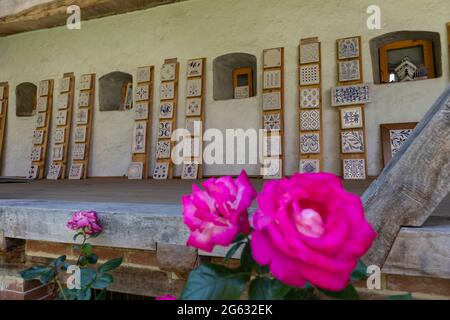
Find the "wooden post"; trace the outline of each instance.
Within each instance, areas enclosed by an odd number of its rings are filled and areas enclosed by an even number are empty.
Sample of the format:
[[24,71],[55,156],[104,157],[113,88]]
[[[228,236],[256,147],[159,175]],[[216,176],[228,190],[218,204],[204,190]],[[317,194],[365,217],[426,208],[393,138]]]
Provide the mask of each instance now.
[[394,157],[379,177],[369,188],[363,196],[363,201],[368,219],[379,234],[376,241],[364,260],[367,265],[374,265],[383,266],[392,247],[397,237],[401,227],[421,227],[424,223],[450,191],[450,86],[438,99],[408,140]]

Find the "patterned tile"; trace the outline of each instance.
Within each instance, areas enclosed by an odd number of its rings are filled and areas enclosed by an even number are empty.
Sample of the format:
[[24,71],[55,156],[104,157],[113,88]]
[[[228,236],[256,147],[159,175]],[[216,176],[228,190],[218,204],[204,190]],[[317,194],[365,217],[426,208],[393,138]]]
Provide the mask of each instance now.
[[338,63],[339,75],[339,82],[357,81],[361,79],[360,64],[359,60],[352,60],[348,61],[343,61]]
[[134,135],[132,149],[132,153],[137,154],[141,154],[145,153],[146,149],[146,144],[147,122],[143,121],[145,122],[136,122],[134,128]]
[[201,116],[202,110],[202,99],[200,98],[192,98],[190,99],[186,99],[186,116]]
[[161,102],[160,107],[160,111],[159,118],[162,119],[169,119],[173,118],[174,114],[174,103],[171,101],[164,101],[166,102]]
[[320,50],[319,43],[318,42],[314,43],[304,44],[300,46],[300,63],[302,64],[306,64],[318,62],[320,61]]
[[60,178],[61,174],[61,171],[62,167],[59,163],[58,165],[52,164],[50,167],[49,171],[46,178],[48,180],[57,180]]
[[191,97],[198,97],[202,95],[202,79],[188,79],[187,84],[187,92],[186,97],[190,98]]
[[69,91],[70,90],[71,78],[69,77],[65,77],[67,78],[62,78],[59,83],[59,92],[61,93],[65,93]]
[[307,111],[301,111],[300,114],[300,130],[303,131],[317,131],[321,129],[320,112],[319,110],[309,110]]
[[89,107],[90,103],[90,93],[89,91],[87,92],[80,92],[79,97],[78,104],[80,108],[82,108]]
[[141,101],[148,100],[149,98],[149,85],[147,84],[141,84],[137,86],[135,94],[135,100],[137,101]]
[[350,108],[343,108],[340,113],[341,115],[341,128],[344,129],[362,128],[363,126],[363,121],[362,108],[360,107],[352,107]]
[[321,150],[320,141],[320,134],[316,133],[312,134],[300,134],[300,153],[303,154],[319,154]]
[[92,75],[88,74],[89,75],[83,75],[80,77],[79,84],[79,90],[90,90],[92,86]]
[[53,140],[55,144],[63,144],[65,141],[65,137],[66,129],[64,128],[57,128],[54,133]]
[[263,54],[264,68],[268,68],[281,67],[282,65],[282,49],[280,48],[276,48],[272,49],[268,49],[263,51]]
[[69,172],[69,180],[78,180],[82,178],[84,171],[84,165],[82,164],[72,164],[70,169]]
[[39,145],[43,144],[45,131],[43,130],[36,130],[33,132],[33,136],[32,143],[34,145]]
[[393,157],[400,149],[403,145],[409,138],[411,135],[413,131],[413,129],[405,129],[401,130],[390,130],[390,139],[391,153]]
[[46,112],[48,107],[48,99],[45,95],[44,97],[38,97],[37,100],[37,111],[40,112]]
[[76,116],[76,123],[79,124],[84,125],[88,124],[89,118],[89,110],[85,109],[81,109],[77,111]]
[[147,120],[148,118],[148,103],[146,102],[137,102],[135,106],[135,120]]
[[44,113],[38,113],[37,116],[36,122],[36,126],[37,128],[41,128],[46,126],[46,114]]
[[364,159],[344,159],[343,162],[343,171],[344,179],[349,180],[365,180],[366,178],[366,163]]
[[195,59],[193,60],[189,60],[187,66],[187,76],[188,78],[193,77],[199,77],[203,75],[203,59]]
[[33,146],[31,152],[31,160],[32,162],[36,162],[41,161],[42,149],[42,147],[38,146]]
[[29,179],[33,180],[37,179],[37,178],[39,174],[39,166],[37,165],[32,165],[29,170],[28,172],[27,179]]
[[137,83],[148,82],[150,82],[151,78],[151,68],[149,67],[141,67],[137,69]]
[[234,89],[234,99],[245,99],[250,97],[250,90],[249,86],[240,86],[235,88]]
[[82,143],[86,142],[87,126],[78,126],[75,128],[74,141],[78,143]]
[[365,148],[364,145],[364,140],[363,131],[361,130],[355,130],[353,131],[347,131],[341,132],[341,147],[342,153],[350,154],[355,153],[364,153]]
[[343,106],[350,105],[365,104],[371,102],[371,87],[365,83],[361,85],[341,86],[332,88],[331,93],[332,106]]
[[319,64],[314,64],[310,65],[300,66],[300,85],[303,86],[320,84],[320,68]]
[[44,96],[48,96],[49,95],[50,83],[48,80],[43,80],[45,81],[40,81],[38,89],[38,96],[40,97]]
[[164,180],[168,179],[169,173],[169,163],[165,162],[159,162],[161,163],[156,163],[156,164],[153,175],[153,179],[156,180]]
[[282,145],[281,136],[279,135],[271,135],[269,136],[264,136],[263,141],[263,153],[264,157],[274,157],[281,156],[282,154]]
[[273,70],[269,71],[264,71],[263,76],[263,88],[266,89],[277,89],[281,88],[282,82],[282,74],[280,70]]
[[281,129],[281,114],[279,113],[268,113],[264,114],[264,130],[268,131],[269,132],[276,131],[280,131]]
[[143,177],[143,168],[144,166],[142,162],[135,162],[131,163],[127,171],[127,176],[129,180],[141,180]]
[[202,122],[200,118],[187,118],[186,120],[185,127],[188,132],[189,130],[190,135],[193,136],[198,136],[202,134]]
[[156,157],[158,160],[163,159],[169,159],[171,156],[171,141],[158,141],[157,146]]
[[201,139],[197,138],[188,137],[183,139],[183,157],[186,158],[200,158],[202,153],[202,150]]
[[172,81],[176,79],[176,63],[170,63],[168,64],[164,64],[161,69],[161,81]]
[[263,109],[264,111],[277,110],[281,109],[281,92],[270,92],[268,93],[263,93]]
[[170,100],[174,99],[175,95],[175,87],[174,82],[168,82],[166,83],[162,83],[160,89],[160,100]]
[[84,160],[85,156],[86,145],[83,143],[75,143],[72,150],[72,159],[75,160]]
[[64,157],[64,146],[62,145],[57,145],[52,148],[52,160],[55,161],[62,161]]
[[319,173],[320,171],[320,160],[316,159],[307,159],[303,160],[304,159],[300,160],[300,170],[299,168],[300,173]]
[[300,91],[300,104],[301,108],[318,108],[320,107],[321,99],[320,88],[301,88]]
[[185,163],[183,164],[182,179],[186,180],[193,179],[197,179],[198,176],[199,166],[197,163]]
[[168,138],[166,139],[170,139],[172,135],[173,125],[172,121],[160,121],[159,125],[158,134],[158,138],[163,139]]
[[263,161],[261,174],[263,175],[264,179],[281,179],[283,175],[282,160],[278,158],[265,158]]
[[69,100],[69,94],[67,93],[63,93],[59,95],[57,99],[57,109],[59,110],[66,109],[68,108]]
[[359,51],[359,39],[360,38],[356,37],[354,38],[342,39],[338,40],[338,58],[339,60],[352,58],[358,58],[360,54]]

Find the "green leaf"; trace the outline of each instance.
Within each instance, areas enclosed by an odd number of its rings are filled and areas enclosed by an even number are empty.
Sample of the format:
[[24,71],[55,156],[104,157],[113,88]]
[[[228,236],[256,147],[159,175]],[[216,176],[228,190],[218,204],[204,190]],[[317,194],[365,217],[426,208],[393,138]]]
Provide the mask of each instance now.
[[112,270],[117,269],[122,264],[123,260],[123,258],[117,258],[119,259],[114,259],[110,260],[103,264],[98,268],[98,272],[101,273],[105,273]]
[[79,265],[83,267],[87,266],[89,262],[88,261],[87,257],[85,257],[84,255],[80,257],[79,261]]
[[234,241],[233,242],[233,243],[244,242],[245,242],[245,241],[248,237],[249,236],[244,234],[240,233],[236,236],[236,237]]
[[48,270],[42,274],[41,275],[39,279],[42,284],[47,284],[49,283],[55,278],[56,274],[54,269],[53,268],[49,268],[49,270]]
[[206,264],[199,267],[190,273],[189,277],[180,298],[182,300],[235,300],[239,299],[246,285],[250,278],[250,273],[237,271],[221,266],[210,264]]
[[107,274],[103,274],[99,276],[98,275],[95,281],[92,285],[93,290],[94,289],[98,289],[100,290],[108,288],[108,287],[112,282],[113,284],[113,278],[111,275]]
[[414,300],[413,295],[409,293],[410,294],[401,295],[391,296],[386,299],[388,300],[394,301],[407,300]]
[[92,245],[90,243],[86,243],[82,246],[81,250],[84,256],[88,257],[88,256],[92,254]]
[[289,293],[285,296],[284,300],[299,300],[303,301],[308,300],[319,300],[319,298],[314,292],[314,288],[310,287],[308,288],[300,289],[292,288]]
[[56,270],[58,272],[60,271],[63,266],[64,268],[64,264],[67,258],[65,255],[60,257],[59,257],[53,262],[51,264]]
[[34,266],[32,267],[27,269],[20,272],[21,277],[25,280],[31,280],[41,276],[43,273],[47,272],[50,268],[43,266]]
[[279,281],[275,279],[269,279],[264,277],[258,277],[251,282],[249,292],[249,300],[282,300],[289,292],[292,289]]
[[77,300],[81,300],[86,301],[90,300],[92,295],[92,290],[89,288],[87,288],[83,290],[77,290]]
[[84,288],[85,288],[91,285],[95,280],[97,276],[97,272],[95,270],[88,268],[84,268],[80,270],[81,276],[81,287]]
[[350,284],[342,291],[340,292],[334,292],[325,290],[318,288],[320,291],[329,297],[336,299],[345,300],[360,300],[359,295],[355,288]]
[[226,255],[224,259],[225,261],[226,262],[233,258],[233,257],[237,251],[241,248],[242,245],[244,245],[244,242],[237,242],[239,243],[235,243],[229,250]]
[[90,265],[91,264],[96,264],[98,261],[98,256],[95,254],[90,254],[87,258],[87,259]]
[[365,279],[368,277],[367,272],[367,268],[363,262],[361,261],[360,260],[356,268],[353,272],[351,276],[351,280],[353,281],[357,281]]
[[254,260],[252,256],[250,242],[247,242],[244,247],[242,251],[241,258],[241,264],[240,269],[244,271],[250,271],[255,268],[259,266]]
[[101,231],[100,233],[95,233],[89,236],[89,239],[92,239],[90,238],[94,239],[100,236],[101,235]]
[[106,300],[107,296],[107,291],[108,290],[104,289],[98,294],[97,293],[95,300]]

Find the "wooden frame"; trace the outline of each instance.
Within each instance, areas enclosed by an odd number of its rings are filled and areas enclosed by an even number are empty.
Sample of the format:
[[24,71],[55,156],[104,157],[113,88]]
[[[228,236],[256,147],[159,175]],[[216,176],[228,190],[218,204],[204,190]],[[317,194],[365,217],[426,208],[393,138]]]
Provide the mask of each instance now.
[[[69,79],[69,91],[59,89],[58,91],[59,95],[67,94],[68,98],[67,103],[67,108],[63,110],[67,110],[66,123],[65,125],[57,125],[55,129],[64,129],[65,132],[64,137],[64,142],[59,144],[54,143],[53,146],[54,147],[61,145],[63,146],[64,150],[63,156],[62,160],[56,160],[52,159],[52,165],[61,165],[60,179],[64,180],[66,178],[68,163],[69,148],[70,144],[70,140],[72,136],[72,126],[73,108],[74,102],[75,82],[75,78],[73,73],[66,73],[60,81],[63,81],[63,79]],[[59,107],[57,104],[57,108]]]
[[[31,167],[35,166],[38,168],[38,172],[37,179],[43,179],[46,175],[46,162],[50,132],[51,128],[52,114],[53,104],[53,100],[54,80],[44,80],[40,81],[37,93],[37,102],[41,98],[46,98],[46,107],[44,111],[40,111],[37,107],[37,114],[45,115],[45,123],[43,127],[36,128],[36,130],[41,130],[44,132],[43,136],[42,143],[34,145],[33,144],[33,148],[40,148],[40,160],[31,161]],[[47,91],[41,94],[40,89],[44,84],[46,82],[48,87]]]
[[4,159],[5,144],[7,127],[7,121],[9,101],[9,86],[7,82],[3,83],[0,83],[0,90],[2,90],[2,95],[0,98],[0,176],[2,175],[2,171],[3,167]]
[[[175,74],[173,79],[161,81],[161,86],[159,89],[160,95],[160,103],[158,107],[158,115],[159,119],[158,131],[162,123],[171,123],[171,133],[176,129],[177,121],[178,98],[179,76],[179,71],[180,65],[177,58],[171,59],[165,59],[163,66],[170,64],[175,64]],[[160,160],[156,159],[156,164],[153,173],[153,179],[162,180],[173,179],[174,171],[174,164],[171,157],[168,159]],[[160,118],[161,107],[161,103],[165,102],[171,103],[173,108],[172,113],[170,118]],[[173,83],[173,93],[170,98],[164,99],[161,95],[161,88],[164,84],[170,84]],[[168,166],[167,173],[167,178],[162,179],[157,176],[157,170],[160,165]],[[170,153],[172,153],[174,146],[174,141],[171,140],[171,137],[159,137],[159,131],[158,134],[158,142],[170,141]]]
[[384,166],[387,166],[393,157],[392,153],[391,140],[391,131],[396,130],[414,130],[418,123],[416,122],[410,122],[408,123],[401,123],[385,124],[381,124],[380,127],[382,147],[383,161]]
[[[266,53],[273,50],[279,57],[279,63],[275,66],[267,66],[267,62],[263,62],[264,67],[263,70],[263,78],[266,72],[274,71],[279,72],[281,78],[279,80],[279,88],[265,88],[263,84],[263,94],[280,93],[280,104],[278,109],[272,110],[264,110],[264,100],[262,108],[263,109],[262,126],[264,134],[264,139],[274,136],[280,136],[281,141],[280,154],[275,156],[271,155],[263,156],[263,160],[261,168],[261,176],[265,179],[281,179],[284,175],[284,155],[285,151],[284,144],[284,103],[285,99],[284,94],[284,68],[285,64],[284,59],[285,52],[283,47],[279,48],[264,49],[263,53],[263,57],[266,57]],[[280,118],[280,130],[267,130],[265,123],[265,116],[276,115],[279,114]],[[267,169],[266,164],[270,162],[270,167],[275,162],[279,165],[278,170],[278,174],[274,175],[265,175]],[[264,145],[261,142],[260,145]]]
[[[339,115],[339,126],[340,156],[342,177],[345,179],[345,173],[344,164],[349,160],[364,160],[365,171],[364,174],[364,179],[360,177],[347,178],[350,180],[366,180],[368,177],[367,145],[365,125],[365,105],[350,105],[348,106],[342,106],[338,107]],[[363,83],[364,75],[362,63],[362,39],[360,35],[356,37],[350,37],[341,39],[337,39],[336,44],[337,53],[336,56],[338,66],[340,62],[358,59],[360,67],[360,80],[340,82],[338,73],[337,78],[337,86],[347,86],[361,84]],[[358,153],[347,153],[343,150],[342,143],[342,133],[348,131],[353,131],[355,130],[362,130],[363,134],[363,140],[364,152]],[[341,113],[347,109],[358,108],[356,107],[361,107],[361,116],[362,126],[358,128],[343,128],[341,121]],[[358,39],[358,57],[354,57],[339,59],[339,44],[341,40],[346,40],[349,39]]]
[[242,67],[244,68],[238,68],[234,70],[233,71],[233,95],[234,99],[238,99],[238,97],[236,97],[236,90],[239,86],[238,80],[239,76],[243,76],[241,75],[247,76],[248,82],[248,87],[249,93],[248,97],[253,97],[254,95],[254,89],[253,72],[251,68],[247,67]]
[[[141,101],[136,101],[135,107],[137,103],[141,103],[146,104],[147,108],[147,119],[136,119],[135,117],[135,122],[146,122],[146,130],[145,153],[132,153],[131,163],[143,163],[142,178],[146,180],[149,178],[149,164],[151,148],[151,136],[152,120],[153,110],[154,88],[154,66],[144,66],[137,69],[142,69],[147,68],[149,73],[148,81],[137,81],[138,86],[141,85],[148,85],[148,99]],[[133,139],[135,139],[134,132],[133,133]]]
[[[321,49],[321,43],[318,37],[309,38],[301,39],[298,49],[299,59],[299,70],[298,68],[299,76],[299,95],[300,95],[298,119],[299,119],[299,130],[298,143],[300,146],[300,137],[304,134],[319,134],[320,151],[316,154],[302,154],[300,147],[299,155],[299,170],[302,174],[307,172],[302,167],[303,163],[308,161],[317,163],[319,160],[319,166],[315,172],[322,172],[324,169],[324,158],[323,153],[324,147],[323,126],[322,81],[322,67],[321,62],[322,58]],[[303,85],[302,84],[300,72],[301,72],[301,68],[310,65],[319,65],[319,84]],[[306,130],[302,129],[302,113],[307,112],[312,112],[317,110],[319,113],[319,130]],[[318,88],[319,94],[317,107],[313,108],[305,108],[302,104],[302,99],[301,92],[304,90],[312,90],[316,91]],[[302,61],[302,48],[305,48],[310,45],[317,46],[318,54],[318,59],[311,59],[306,61]]]
[[[207,59],[205,58],[190,59],[187,64],[189,69],[189,65],[196,61],[201,61],[202,67],[200,76],[195,75],[191,76],[187,72],[187,80],[192,79],[201,79],[202,85],[201,96],[186,99],[186,121],[190,120],[199,121],[201,122],[201,136],[190,135],[190,138],[200,142],[199,143],[200,153],[198,157],[185,157],[183,163],[182,175],[181,178],[184,179],[189,179],[184,176],[184,169],[185,165],[193,164],[197,166],[197,174],[196,179],[203,179],[203,145],[202,141],[205,124],[205,111],[206,89],[206,67]],[[187,106],[189,99],[201,99],[200,107],[201,109],[199,115],[189,115],[187,112]]]
[[[79,80],[80,82],[80,87],[79,94],[88,92],[89,96],[89,106],[83,107],[78,106],[77,112],[84,110],[88,112],[87,123],[76,123],[76,128],[81,127],[86,127],[86,135],[85,142],[84,155],[83,160],[78,160],[74,159],[72,154],[72,166],[79,165],[83,166],[83,171],[79,179],[88,179],[89,175],[89,166],[90,150],[90,146],[92,142],[92,131],[94,114],[96,81],[96,74],[87,74],[81,76]],[[87,87],[81,86],[81,83],[86,79],[90,79],[90,85]],[[71,177],[69,172],[69,179],[78,179],[78,177]],[[72,152],[77,144],[74,143],[72,146]]]
[[424,63],[427,68],[428,72],[428,78],[430,79],[435,78],[435,70],[434,59],[433,42],[430,40],[401,40],[399,41],[393,42],[380,47],[379,51],[380,61],[380,78],[382,83],[389,83],[388,56],[388,52],[394,50],[410,48],[417,47],[422,47],[424,56]]

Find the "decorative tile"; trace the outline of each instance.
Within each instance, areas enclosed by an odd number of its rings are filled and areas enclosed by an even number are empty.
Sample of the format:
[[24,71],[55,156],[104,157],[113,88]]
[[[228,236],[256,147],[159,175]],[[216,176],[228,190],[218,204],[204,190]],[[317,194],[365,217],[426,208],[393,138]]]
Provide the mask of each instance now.
[[278,158],[265,158],[263,161],[261,174],[263,175],[264,179],[281,179],[283,174],[282,164],[282,160]]
[[87,92],[80,92],[79,97],[78,104],[80,108],[82,108],[89,107],[90,103],[90,93],[89,91]]
[[84,143],[86,142],[87,126],[78,126],[75,128],[74,141],[77,143]]
[[301,111],[300,114],[300,130],[303,131],[317,131],[321,129],[320,112],[319,110],[309,110],[307,111]]
[[166,102],[161,102],[160,107],[160,111],[159,118],[162,119],[169,119],[173,118],[174,114],[174,103],[171,101],[164,101]]
[[40,81],[38,89],[38,95],[39,97],[44,96],[48,96],[49,94],[49,90],[50,84],[48,80],[43,80],[45,81]]
[[197,179],[198,175],[199,164],[195,163],[185,163],[183,164],[182,179],[188,180],[192,179],[193,180]]
[[88,124],[89,118],[89,110],[85,109],[81,109],[77,111],[76,116],[76,124],[79,124],[84,125]]
[[344,179],[349,180],[365,180],[366,178],[366,163],[364,159],[344,159],[343,162],[343,171]]
[[33,136],[32,143],[34,145],[39,145],[43,144],[44,139],[44,135],[45,131],[43,130],[36,130],[33,132]]
[[137,83],[148,82],[150,82],[151,78],[151,68],[149,67],[141,67],[137,69]]
[[301,108],[318,108],[320,107],[321,99],[320,88],[301,88],[300,91],[300,104]]
[[37,179],[37,178],[39,174],[39,166],[37,165],[32,165],[29,170],[28,172],[27,179],[29,179],[33,180]]
[[320,145],[320,134],[316,133],[312,134],[301,134],[300,137],[300,153],[303,154],[319,154],[321,150]]
[[354,105],[370,103],[371,101],[371,90],[370,86],[366,84],[356,85],[335,87],[331,89],[332,99],[331,97],[332,102],[332,106],[336,107],[339,106]]
[[300,63],[303,64],[315,63],[320,61],[320,47],[318,42],[314,42],[316,43],[312,43],[304,44],[300,45]]
[[89,75],[83,75],[80,77],[79,86],[79,90],[90,90],[92,86],[92,75],[88,74]]
[[357,81],[361,79],[360,65],[360,61],[358,60],[351,60],[349,61],[343,61],[338,63],[339,75],[339,82]]
[[188,132],[189,130],[190,135],[193,136],[200,136],[202,133],[202,120],[199,118],[187,118],[186,120],[185,127]]
[[281,92],[271,92],[269,93],[263,93],[263,109],[264,111],[277,110],[281,109]]
[[186,99],[186,116],[201,116],[202,110],[202,99],[200,98],[192,98],[190,99]]
[[62,161],[64,157],[64,146],[62,145],[57,145],[52,148],[52,160],[55,161]]
[[160,121],[159,125],[158,134],[158,138],[162,139],[167,138],[167,139],[171,138],[172,134],[172,121]]
[[300,173],[319,173],[320,171],[320,160],[316,159],[307,159],[303,160],[304,159],[300,160]]
[[264,68],[268,68],[281,67],[282,65],[282,49],[280,48],[276,48],[272,49],[268,49],[263,51],[263,54]]
[[263,141],[263,153],[264,157],[274,157],[281,156],[282,152],[282,148],[281,137],[280,135],[270,135],[268,136],[264,136]]
[[38,146],[34,146],[33,148],[32,146],[31,156],[31,160],[32,162],[36,162],[41,161],[42,147]]
[[314,64],[310,65],[300,66],[300,85],[303,86],[320,84],[320,68],[319,64]]
[[249,86],[240,86],[235,88],[234,89],[234,99],[246,99],[250,97],[250,90]]
[[401,130],[390,130],[390,139],[391,153],[393,157],[400,149],[403,145],[409,138],[411,135],[413,131],[413,129],[405,129]]
[[160,89],[160,100],[170,100],[174,99],[175,95],[175,87],[174,82],[168,82],[166,83],[162,83]]
[[169,173],[169,163],[165,162],[163,163],[156,163],[156,164],[153,175],[153,179],[158,180],[164,180],[168,179]]
[[187,84],[187,93],[186,95],[188,98],[193,97],[198,97],[202,95],[202,79],[188,79]]
[[84,143],[75,143],[73,147],[72,154],[72,160],[84,160],[85,156],[85,152],[86,146]]
[[135,106],[135,120],[147,120],[149,115],[148,110],[148,103],[146,102],[137,102]]
[[183,157],[186,158],[200,158],[202,153],[201,139],[197,138],[187,137],[183,139]]
[[164,64],[161,69],[161,81],[172,81],[176,79],[176,68],[177,64],[175,63],[170,63],[168,64]]
[[61,93],[65,93],[69,91],[70,90],[71,78],[69,77],[65,78],[62,78],[59,83],[59,92]]
[[143,172],[144,164],[141,162],[134,162],[130,164],[130,165],[127,172],[127,176],[129,180],[139,180],[143,179]]
[[46,113],[38,113],[37,115],[36,126],[37,128],[41,128],[46,126]]
[[365,148],[364,145],[364,138],[363,131],[361,130],[355,130],[353,131],[347,131],[341,132],[341,147],[342,153],[348,154],[355,153],[364,153]]
[[356,37],[354,38],[342,39],[338,40],[338,58],[339,60],[352,58],[358,58],[360,54],[359,51],[359,39],[360,38]]
[[46,178],[48,180],[57,180],[60,178],[61,174],[62,165],[58,164],[59,165],[52,164],[50,167],[49,171]]
[[59,126],[63,126],[67,125],[67,111],[63,111],[65,110],[61,111],[58,111],[56,114],[56,125]]
[[69,172],[69,180],[79,180],[81,179],[83,175],[84,165],[82,164],[72,164],[70,169]]
[[138,101],[148,100],[149,98],[149,85],[147,84],[141,84],[137,86],[135,94],[135,100]]
[[354,107],[350,108],[347,108],[341,109],[341,128],[344,129],[362,128],[363,126],[363,121],[362,108],[360,107]]
[[269,131],[267,132],[277,131],[281,131],[281,114],[279,113],[266,113],[268,114],[264,114],[264,130]]
[[146,143],[147,123],[145,122],[136,122],[134,128],[134,135],[133,142],[132,153],[137,154],[141,154],[145,153],[146,149]]
[[63,93],[59,95],[57,99],[57,109],[59,110],[66,109],[68,108],[69,100],[69,94],[67,93]]
[[54,133],[53,140],[55,144],[63,144],[65,141],[65,135],[66,129],[64,128],[57,128]]
[[193,59],[195,60],[190,60],[188,61],[187,70],[187,76],[188,78],[193,77],[199,77],[203,75],[203,59]]
[[156,156],[156,157],[158,160],[163,159],[169,159],[171,156],[171,141],[158,141],[157,145]]
[[263,76],[263,89],[276,89],[281,88],[282,82],[282,75],[281,70],[273,70],[271,71],[264,71]]
[[37,111],[40,112],[46,112],[48,107],[48,99],[45,95],[44,97],[38,97],[37,100]]

